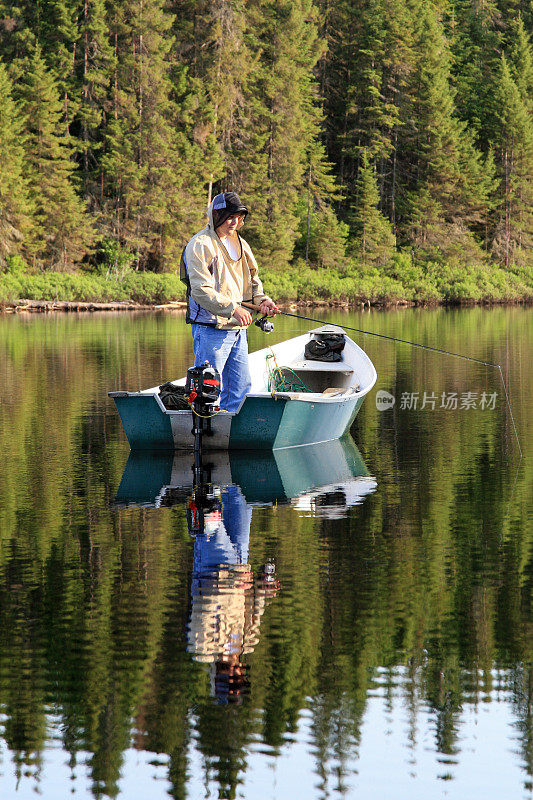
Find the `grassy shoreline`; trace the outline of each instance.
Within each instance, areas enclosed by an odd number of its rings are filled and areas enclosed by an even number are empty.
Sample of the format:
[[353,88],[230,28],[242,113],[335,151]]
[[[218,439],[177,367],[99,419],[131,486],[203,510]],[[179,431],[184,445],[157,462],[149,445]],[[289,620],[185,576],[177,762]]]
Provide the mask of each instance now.
[[[431,264],[423,269],[397,270],[337,271],[311,268],[301,263],[286,271],[262,270],[265,291],[281,303],[315,306],[351,307],[372,306],[381,307],[491,304],[529,304],[533,302],[533,270],[515,268],[506,270],[499,267],[456,267]],[[85,273],[0,273],[0,309],[6,311],[18,309],[35,310],[110,310],[175,307],[181,308],[185,299],[185,286],[175,273],[130,272],[120,279]]]

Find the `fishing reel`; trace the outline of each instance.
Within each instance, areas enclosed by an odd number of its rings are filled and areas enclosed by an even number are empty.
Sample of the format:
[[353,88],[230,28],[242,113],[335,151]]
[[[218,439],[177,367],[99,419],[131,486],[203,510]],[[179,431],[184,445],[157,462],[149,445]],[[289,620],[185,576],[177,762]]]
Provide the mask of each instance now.
[[267,315],[262,316],[262,317],[255,320],[254,324],[262,330],[266,334],[271,333],[274,329],[274,324],[269,320]]

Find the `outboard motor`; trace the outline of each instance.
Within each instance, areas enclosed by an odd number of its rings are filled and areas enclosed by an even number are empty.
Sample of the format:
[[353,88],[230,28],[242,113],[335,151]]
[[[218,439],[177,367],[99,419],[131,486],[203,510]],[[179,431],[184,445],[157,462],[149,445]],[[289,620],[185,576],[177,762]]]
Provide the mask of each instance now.
[[209,413],[209,406],[215,405],[220,396],[221,384],[219,372],[206,361],[203,365],[193,367],[188,369],[187,373],[185,389],[191,404],[198,407],[198,413]]
[[202,365],[188,368],[186,380],[185,391],[188,396],[193,416],[193,424],[192,433],[194,437],[194,463],[193,468],[194,478],[193,483],[195,490],[206,483],[202,465],[202,445],[203,435],[212,435],[211,426],[211,417],[214,412],[214,407],[220,397],[221,383],[219,372],[207,362]]

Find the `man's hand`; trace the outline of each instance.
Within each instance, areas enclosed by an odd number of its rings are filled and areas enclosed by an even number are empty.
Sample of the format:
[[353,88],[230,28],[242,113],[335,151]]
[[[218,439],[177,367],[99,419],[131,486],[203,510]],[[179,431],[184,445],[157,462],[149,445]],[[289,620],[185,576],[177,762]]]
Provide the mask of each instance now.
[[249,326],[252,322],[252,318],[250,312],[241,306],[237,306],[234,311],[233,315],[241,327],[245,327]]
[[280,310],[274,302],[270,299],[266,299],[261,303],[260,308],[262,314],[271,316],[280,313]]

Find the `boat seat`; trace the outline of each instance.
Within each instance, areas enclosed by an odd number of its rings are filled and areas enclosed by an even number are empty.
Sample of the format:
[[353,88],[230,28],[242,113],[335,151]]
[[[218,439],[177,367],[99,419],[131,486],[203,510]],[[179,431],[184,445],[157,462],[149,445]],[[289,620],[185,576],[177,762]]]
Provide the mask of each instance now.
[[295,371],[332,372],[341,373],[345,375],[351,375],[355,371],[342,362],[325,362],[309,360],[301,360],[289,363],[287,366]]

